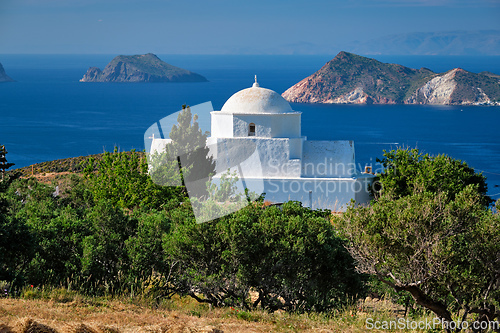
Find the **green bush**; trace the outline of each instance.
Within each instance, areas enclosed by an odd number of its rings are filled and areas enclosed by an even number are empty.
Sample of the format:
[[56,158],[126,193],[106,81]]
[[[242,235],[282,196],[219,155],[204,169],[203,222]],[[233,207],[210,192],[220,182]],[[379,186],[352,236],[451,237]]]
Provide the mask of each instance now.
[[388,151],[384,151],[383,158],[376,160],[384,165],[385,171],[379,176],[384,195],[394,198],[398,198],[410,195],[414,193],[428,192],[435,193],[446,193],[447,197],[451,200],[468,185],[475,185],[478,192],[483,198],[485,206],[491,203],[491,199],[486,196],[487,188],[486,177],[481,173],[477,173],[464,162],[445,155],[432,156],[428,154],[423,154],[417,149],[411,149],[407,148]]
[[114,207],[132,210],[139,208],[160,208],[170,200],[181,195],[180,189],[164,186],[160,186],[154,183],[148,173],[148,165],[146,159],[141,157],[138,153],[133,152],[118,152],[116,148],[113,153],[105,152],[100,159],[89,158],[84,170],[85,177],[88,182],[86,186],[91,195],[92,201],[96,204],[103,200],[105,200]]
[[[298,202],[287,202],[281,209],[273,206],[265,208],[262,203],[250,205],[240,211],[210,223],[196,224],[193,218],[177,224],[171,237],[165,240],[165,248],[173,261],[178,263],[175,283],[179,292],[216,306],[236,306],[248,309],[259,306],[269,310],[283,309],[289,311],[317,311],[321,312],[345,305],[351,300],[363,293],[363,278],[354,271],[354,262],[343,246],[343,241],[337,237],[335,231],[327,219],[319,213],[303,207]],[[249,290],[255,290],[258,294],[258,299],[252,303],[248,299]]]

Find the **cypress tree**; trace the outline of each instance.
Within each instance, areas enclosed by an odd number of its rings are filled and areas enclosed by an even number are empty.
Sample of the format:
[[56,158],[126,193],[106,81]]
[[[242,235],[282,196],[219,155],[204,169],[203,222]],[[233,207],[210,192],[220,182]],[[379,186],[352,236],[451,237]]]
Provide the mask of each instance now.
[[4,179],[5,171],[15,164],[13,163],[8,163],[6,158],[6,154],[8,153],[4,145],[0,145],[0,168],[1,180],[3,180]]

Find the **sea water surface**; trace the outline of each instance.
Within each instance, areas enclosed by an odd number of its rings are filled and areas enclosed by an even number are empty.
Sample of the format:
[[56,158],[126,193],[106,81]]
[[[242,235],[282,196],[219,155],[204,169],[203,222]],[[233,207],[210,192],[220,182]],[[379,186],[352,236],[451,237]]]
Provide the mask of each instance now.
[[[211,101],[215,110],[219,110],[227,99],[235,92],[251,86],[256,74],[261,86],[281,92],[318,69],[335,55],[309,56],[284,56],[158,55],[162,60],[204,75],[210,81],[205,83],[80,83],[80,79],[90,66],[104,67],[114,56],[110,55],[0,55],[0,60],[9,75],[18,82],[0,84],[0,144],[4,144],[9,152],[8,160],[20,167],[49,160],[111,151],[116,146],[123,150],[144,149],[144,133],[149,126],[162,118],[179,110],[182,104],[193,105]],[[500,198],[500,138],[498,132],[500,121],[500,107],[472,106],[372,105],[322,105],[292,104],[293,110],[302,111],[302,133],[311,140],[355,140],[356,162],[362,167],[366,164],[376,165],[376,159],[382,157],[383,151],[403,146],[416,147],[429,154],[446,154],[464,161],[488,177],[489,193],[495,199]],[[377,56],[380,61],[397,63],[414,68],[426,67],[440,73],[458,66],[473,72],[489,71],[500,74],[500,57]],[[200,123],[209,130],[209,114],[200,115]]]

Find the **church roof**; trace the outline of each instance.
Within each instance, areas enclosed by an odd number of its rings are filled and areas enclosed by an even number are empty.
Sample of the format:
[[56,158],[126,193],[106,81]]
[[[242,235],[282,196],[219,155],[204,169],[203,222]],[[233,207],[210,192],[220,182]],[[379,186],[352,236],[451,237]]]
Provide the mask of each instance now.
[[293,111],[289,103],[279,94],[272,90],[260,87],[255,77],[255,82],[251,88],[244,89],[232,95],[222,107],[221,112],[226,113],[235,113],[252,114],[271,113],[275,114],[282,113],[288,113]]

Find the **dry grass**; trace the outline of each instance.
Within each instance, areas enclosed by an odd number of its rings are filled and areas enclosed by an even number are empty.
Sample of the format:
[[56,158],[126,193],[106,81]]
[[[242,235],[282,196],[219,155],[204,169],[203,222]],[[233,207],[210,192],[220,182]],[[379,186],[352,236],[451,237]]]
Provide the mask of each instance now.
[[3,314],[0,320],[2,332],[31,333],[51,333],[55,332],[82,333],[107,333],[132,332],[221,332],[216,323],[209,320],[167,311],[154,310],[130,304],[126,304],[116,301],[111,301],[101,306],[97,306],[80,303],[55,303],[50,301],[36,300],[2,299],[0,303],[0,310]]
[[178,299],[166,302],[157,308],[139,304],[134,304],[129,300],[91,300],[80,298],[64,303],[53,300],[0,299],[0,333],[130,333],[134,332],[149,333],[186,333],[197,332],[226,333],[253,332],[257,333],[272,332],[346,332],[354,333],[366,331],[365,321],[368,316],[382,320],[394,320],[397,312],[401,309],[389,302],[384,301],[368,300],[351,309],[330,317],[317,314],[288,314],[283,312],[269,313],[259,311],[247,312],[231,309],[211,309],[207,306],[199,304],[188,298]]

